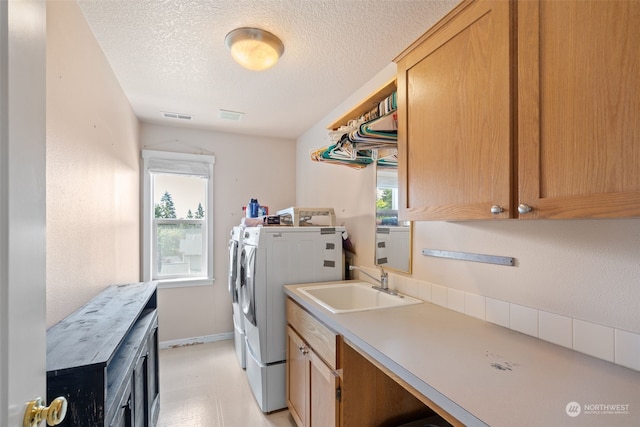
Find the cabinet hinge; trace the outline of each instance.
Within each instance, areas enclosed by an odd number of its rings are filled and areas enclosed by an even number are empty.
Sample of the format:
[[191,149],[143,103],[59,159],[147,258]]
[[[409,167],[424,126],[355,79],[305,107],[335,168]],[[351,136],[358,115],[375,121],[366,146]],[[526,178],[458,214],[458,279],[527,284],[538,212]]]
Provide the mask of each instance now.
[[336,390],[336,399],[337,401],[341,401],[341,389],[339,386]]

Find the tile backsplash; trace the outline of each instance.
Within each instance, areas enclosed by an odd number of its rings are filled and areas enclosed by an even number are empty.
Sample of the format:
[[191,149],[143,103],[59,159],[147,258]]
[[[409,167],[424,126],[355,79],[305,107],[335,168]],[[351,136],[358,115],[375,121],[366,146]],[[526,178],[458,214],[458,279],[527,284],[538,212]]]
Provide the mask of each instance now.
[[595,357],[613,362],[614,360],[614,350],[615,346],[614,339],[614,329],[609,327],[588,322],[577,319],[573,319],[573,349],[591,355]]
[[569,348],[573,348],[573,319],[569,317],[543,311],[539,311],[539,338],[549,342]]
[[[640,334],[565,316],[509,302],[462,291],[403,276],[389,274],[389,287],[407,295],[415,297],[525,334],[636,370],[640,372]],[[372,274],[377,272],[372,268]]]

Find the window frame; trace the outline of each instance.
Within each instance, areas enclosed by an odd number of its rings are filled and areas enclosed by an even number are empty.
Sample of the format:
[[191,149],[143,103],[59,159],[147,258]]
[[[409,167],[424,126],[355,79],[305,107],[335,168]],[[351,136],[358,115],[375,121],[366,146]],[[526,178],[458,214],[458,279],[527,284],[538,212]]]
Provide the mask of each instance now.
[[[142,279],[146,281],[157,280],[159,288],[165,288],[212,285],[214,281],[214,267],[213,190],[213,166],[215,162],[215,155],[193,154],[148,150],[142,150],[143,168],[142,239]],[[207,178],[206,191],[205,213],[203,246],[205,247],[207,272],[205,276],[174,276],[167,278],[154,278],[153,273],[157,263],[153,261],[154,247],[156,240],[156,225],[152,174],[166,174],[202,176]],[[194,221],[188,218],[180,221]],[[190,169],[198,172],[190,173]]]

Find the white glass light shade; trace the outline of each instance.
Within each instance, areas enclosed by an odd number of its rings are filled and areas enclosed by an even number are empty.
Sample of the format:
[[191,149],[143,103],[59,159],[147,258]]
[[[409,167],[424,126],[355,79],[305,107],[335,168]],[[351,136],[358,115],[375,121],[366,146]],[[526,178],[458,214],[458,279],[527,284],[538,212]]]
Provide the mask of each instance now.
[[284,51],[284,46],[278,37],[269,32],[255,28],[240,28],[229,32],[225,38],[225,43],[235,61],[244,67],[251,70],[258,71],[267,69],[275,64]]

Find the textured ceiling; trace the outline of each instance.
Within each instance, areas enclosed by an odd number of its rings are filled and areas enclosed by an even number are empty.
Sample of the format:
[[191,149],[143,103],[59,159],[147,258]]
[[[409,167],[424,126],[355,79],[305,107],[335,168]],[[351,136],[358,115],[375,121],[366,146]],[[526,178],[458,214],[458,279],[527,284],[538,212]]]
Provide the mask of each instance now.
[[[137,116],[145,122],[181,125],[228,132],[296,139],[390,63],[392,59],[456,5],[460,0],[103,0],[78,0],[79,5],[113,69]],[[245,70],[233,61],[224,44],[225,34],[238,27],[259,27],[276,34],[285,44],[285,53],[273,68],[260,72]],[[236,123],[218,118],[220,109],[243,112],[245,117]],[[164,118],[160,112],[186,113],[194,116],[190,122]]]

